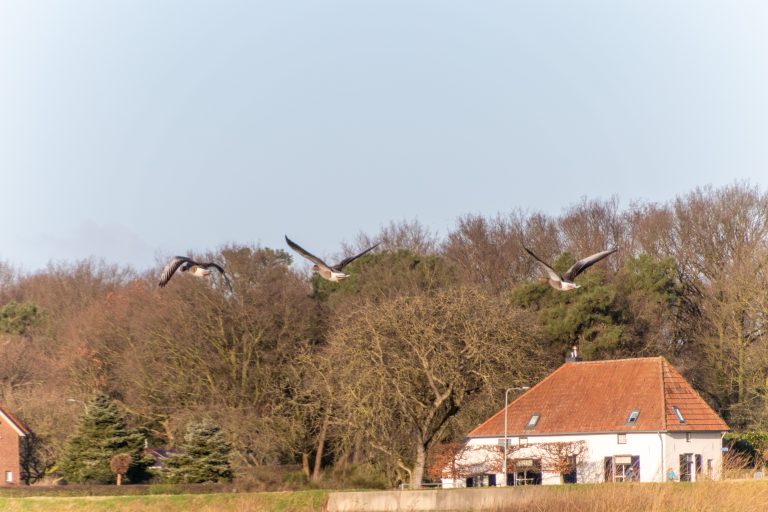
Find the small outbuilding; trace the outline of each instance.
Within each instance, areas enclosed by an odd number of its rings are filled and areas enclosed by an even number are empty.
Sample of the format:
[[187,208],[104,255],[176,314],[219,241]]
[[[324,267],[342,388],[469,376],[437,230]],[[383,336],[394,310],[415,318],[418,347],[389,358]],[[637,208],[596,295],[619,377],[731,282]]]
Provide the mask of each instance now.
[[573,358],[469,433],[466,444],[443,474],[443,487],[614,482],[624,481],[661,482],[670,480],[689,481],[719,478],[722,459],[722,437],[729,427],[668,361],[662,357],[580,362]]
[[4,407],[0,404],[0,485],[7,486],[19,485],[24,483],[22,461],[22,457],[25,452],[25,447],[30,433],[24,425],[18,420]]

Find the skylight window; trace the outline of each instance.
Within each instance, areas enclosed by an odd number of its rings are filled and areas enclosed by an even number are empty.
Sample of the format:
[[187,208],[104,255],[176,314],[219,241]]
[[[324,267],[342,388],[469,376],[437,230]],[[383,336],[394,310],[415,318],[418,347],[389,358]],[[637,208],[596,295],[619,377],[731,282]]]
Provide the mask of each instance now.
[[529,421],[526,426],[526,429],[533,429],[539,421],[540,415],[539,413],[534,413],[529,420]]
[[631,426],[635,425],[636,422],[639,416],[640,410],[638,409],[633,409],[630,413],[627,419],[626,424],[626,425]]
[[673,406],[673,411],[675,416],[678,420],[680,423],[684,424],[685,420],[680,410],[677,406]]

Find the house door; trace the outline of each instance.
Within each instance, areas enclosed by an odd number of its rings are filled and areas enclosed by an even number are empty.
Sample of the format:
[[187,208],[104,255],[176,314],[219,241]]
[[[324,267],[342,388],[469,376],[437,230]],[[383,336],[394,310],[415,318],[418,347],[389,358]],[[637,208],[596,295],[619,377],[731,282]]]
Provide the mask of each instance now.
[[541,468],[539,459],[521,459],[515,461],[512,485],[518,486],[521,485],[540,485],[542,481]]
[[575,456],[570,456],[568,460],[569,466],[569,470],[562,474],[563,483],[569,484],[573,484],[577,483],[577,462]]
[[694,481],[693,463],[694,461],[693,454],[682,454],[679,456],[680,466],[680,481]]
[[530,468],[532,469],[526,469],[516,472],[514,480],[514,485],[540,485],[542,482],[542,476],[540,471],[536,469]]

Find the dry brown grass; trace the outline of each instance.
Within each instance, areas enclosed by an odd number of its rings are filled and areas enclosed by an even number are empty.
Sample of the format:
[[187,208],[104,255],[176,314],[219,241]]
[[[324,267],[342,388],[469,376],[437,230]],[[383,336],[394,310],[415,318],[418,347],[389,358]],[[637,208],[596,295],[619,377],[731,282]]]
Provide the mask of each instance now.
[[704,481],[695,483],[635,484],[626,483],[620,484],[579,485],[525,488],[517,503],[503,508],[496,512],[566,511],[571,512],[717,512],[768,511],[768,481]]
[[723,478],[728,479],[741,479],[748,478],[757,470],[753,466],[752,458],[747,453],[734,450],[729,450],[723,454],[722,465],[721,467]]

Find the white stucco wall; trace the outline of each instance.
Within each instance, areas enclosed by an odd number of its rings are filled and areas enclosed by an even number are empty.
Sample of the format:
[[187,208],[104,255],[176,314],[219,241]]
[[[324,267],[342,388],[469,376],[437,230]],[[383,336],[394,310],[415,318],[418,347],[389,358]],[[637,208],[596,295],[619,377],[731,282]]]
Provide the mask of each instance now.
[[[707,460],[712,459],[714,478],[719,478],[719,470],[721,462],[721,440],[722,436],[720,432],[692,432],[690,441],[686,441],[686,433],[626,433],[626,444],[619,444],[617,433],[561,435],[543,436],[528,436],[527,440],[529,447],[517,450],[510,456],[516,458],[537,458],[535,444],[547,442],[563,442],[586,441],[588,450],[577,470],[577,482],[582,483],[598,483],[605,480],[604,457],[625,456],[640,456],[640,482],[665,482],[667,467],[673,467],[679,478],[679,455],[687,453],[700,454],[702,458],[703,474],[707,474]],[[469,447],[499,446],[500,438],[473,438],[468,441]],[[546,472],[542,472],[542,484],[560,484],[560,474]],[[472,450],[466,457],[475,458],[464,460],[470,464],[482,464],[484,457],[481,450]],[[455,482],[451,479],[443,479],[444,487],[465,486],[464,480]],[[518,447],[520,440],[518,436],[509,436],[510,446]],[[506,479],[502,473],[496,473],[497,485],[505,485]]]
[[719,479],[722,460],[722,433],[718,432],[692,432],[690,436],[690,441],[687,441],[685,431],[666,434],[664,438],[665,446],[665,468],[673,467],[679,479],[680,468],[679,456],[686,453],[699,454],[702,456],[702,474],[705,478],[707,474],[707,459],[712,460],[713,474],[713,479]]

